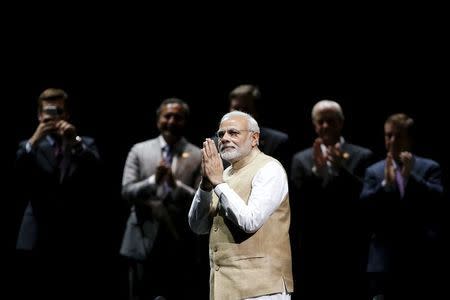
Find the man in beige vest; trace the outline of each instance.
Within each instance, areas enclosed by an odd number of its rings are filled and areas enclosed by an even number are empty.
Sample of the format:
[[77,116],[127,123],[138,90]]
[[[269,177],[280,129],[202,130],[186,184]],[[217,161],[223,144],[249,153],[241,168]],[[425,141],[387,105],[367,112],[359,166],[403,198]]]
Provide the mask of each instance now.
[[[209,138],[204,142],[202,152],[202,182],[194,197],[189,213],[189,225],[196,234],[210,234],[209,250],[211,271],[210,276],[210,299],[289,299],[293,289],[293,283],[290,241],[289,237],[290,213],[287,176],[281,164],[275,159],[262,153],[258,148],[260,129],[254,118],[247,114],[239,111],[233,111],[223,116],[217,133],[220,156],[213,141]],[[224,170],[221,157],[230,162],[231,166]]]

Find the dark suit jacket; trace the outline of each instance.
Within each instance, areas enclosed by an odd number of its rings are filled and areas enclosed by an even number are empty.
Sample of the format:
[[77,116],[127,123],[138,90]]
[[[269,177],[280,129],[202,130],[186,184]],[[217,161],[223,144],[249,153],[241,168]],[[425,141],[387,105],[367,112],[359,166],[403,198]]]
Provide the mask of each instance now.
[[26,141],[21,142],[17,151],[16,172],[17,191],[26,208],[17,240],[17,249],[36,250],[49,254],[59,252],[75,251],[86,247],[87,237],[83,235],[96,230],[90,226],[96,216],[90,214],[95,212],[93,201],[99,202],[95,192],[98,188],[99,155],[94,140],[89,137],[83,137],[83,146],[76,151],[67,150],[63,159],[63,175],[58,165],[54,148],[48,139],[44,136],[30,152],[26,151]]
[[[328,289],[320,289],[321,292],[331,292],[336,295],[335,287],[344,289],[344,283],[348,289],[341,291],[348,297],[349,289],[356,289],[355,282],[349,280],[345,281],[344,276],[351,275],[354,280],[362,270],[364,239],[359,226],[359,219],[360,215],[358,201],[362,186],[362,179],[365,169],[371,162],[372,152],[365,148],[347,143],[343,143],[341,149],[348,154],[348,158],[343,162],[343,167],[325,181],[320,177],[313,173],[313,149],[309,148],[295,154],[292,160],[291,176],[292,186],[292,222],[291,228],[295,261],[296,274],[301,288],[317,288],[321,286],[328,286]],[[305,286],[301,286],[301,280],[306,279]],[[339,284],[339,280],[343,280],[343,284]],[[323,294],[319,297],[331,296]],[[316,292],[312,291],[310,296]]]
[[369,167],[365,175],[364,186],[361,196],[362,202],[367,212],[366,218],[370,237],[370,243],[367,272],[383,272],[419,274],[429,274],[422,271],[436,258],[438,248],[434,248],[439,242],[441,228],[438,217],[443,193],[443,187],[441,181],[441,170],[439,164],[432,160],[414,155],[414,162],[411,174],[406,185],[403,199],[397,189],[388,189],[382,186],[384,176],[385,160],[380,161]]
[[260,127],[260,134],[259,149],[264,153],[277,159],[282,163],[286,170],[288,170],[290,157],[291,155],[289,147],[289,139],[287,134],[277,130],[270,128],[264,127]]

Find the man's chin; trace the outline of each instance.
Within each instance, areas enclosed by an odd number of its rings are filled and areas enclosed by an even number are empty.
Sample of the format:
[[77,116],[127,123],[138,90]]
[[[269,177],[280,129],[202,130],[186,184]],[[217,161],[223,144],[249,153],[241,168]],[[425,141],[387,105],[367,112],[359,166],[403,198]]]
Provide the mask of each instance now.
[[162,132],[162,134],[165,138],[177,140],[181,138],[182,136],[183,135],[179,132],[177,132],[166,130]]
[[222,159],[223,159],[231,163],[239,157],[239,153],[233,150],[225,150],[220,153]]

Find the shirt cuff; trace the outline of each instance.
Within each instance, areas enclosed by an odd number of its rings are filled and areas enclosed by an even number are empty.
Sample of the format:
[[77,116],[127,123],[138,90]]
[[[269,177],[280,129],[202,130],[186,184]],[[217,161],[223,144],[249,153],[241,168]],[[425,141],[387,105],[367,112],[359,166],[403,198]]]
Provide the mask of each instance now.
[[156,183],[155,176],[156,175],[151,175],[148,179],[148,183],[151,184],[155,184]]
[[381,183],[381,185],[384,191],[387,192],[391,192],[395,191],[396,188],[395,185],[388,185],[387,181],[384,179]]
[[228,184],[225,183],[221,183],[215,186],[214,191],[220,200],[220,196],[223,194],[224,190],[228,187]]
[[26,152],[29,153],[32,151],[32,146],[30,142],[28,142],[30,141],[26,142],[25,147]]

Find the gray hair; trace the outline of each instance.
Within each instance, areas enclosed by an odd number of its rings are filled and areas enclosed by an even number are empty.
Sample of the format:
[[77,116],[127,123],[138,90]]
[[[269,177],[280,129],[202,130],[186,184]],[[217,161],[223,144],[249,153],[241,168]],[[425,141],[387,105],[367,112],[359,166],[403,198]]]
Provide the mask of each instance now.
[[260,130],[257,122],[251,115],[244,112],[238,111],[231,111],[233,112],[226,113],[222,118],[220,122],[221,123],[226,120],[230,118],[238,116],[245,117],[247,118],[248,122],[248,129],[249,131],[258,132],[259,134]]
[[253,101],[259,100],[261,97],[261,93],[258,86],[249,84],[244,84],[238,86],[231,91],[229,95],[229,99],[241,98],[245,98],[249,99]]
[[315,120],[315,116],[316,116],[319,110],[327,110],[325,109],[333,110],[342,121],[344,121],[344,115],[341,107],[337,102],[330,100],[321,100],[315,104],[312,110],[311,116],[313,121]]

